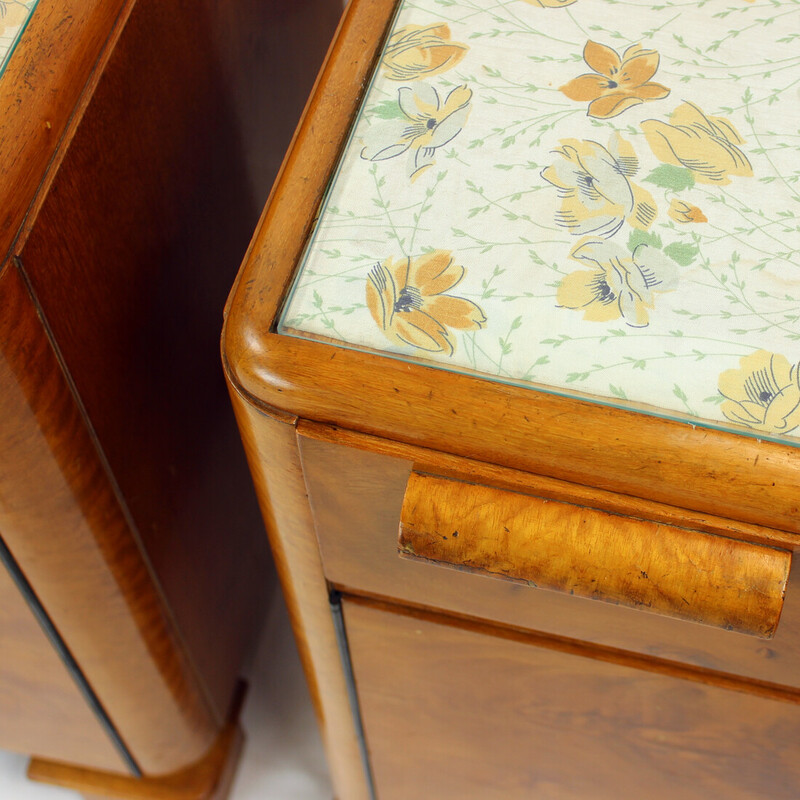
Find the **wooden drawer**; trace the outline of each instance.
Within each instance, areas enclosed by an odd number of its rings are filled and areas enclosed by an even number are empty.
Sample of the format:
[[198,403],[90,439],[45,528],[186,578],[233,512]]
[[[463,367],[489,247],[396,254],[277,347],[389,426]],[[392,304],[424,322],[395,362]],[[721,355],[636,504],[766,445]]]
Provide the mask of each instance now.
[[[791,562],[792,535],[554,481],[477,462],[302,422],[299,442],[326,578],[345,590],[587,642],[786,687],[800,687],[800,598],[796,579],[790,578],[784,602],[782,586]],[[507,521],[513,530],[527,504],[547,523],[544,578],[534,556],[522,563],[508,554],[508,534],[493,552],[496,562],[488,568],[482,553],[463,548],[465,528],[455,549],[451,530],[436,531],[436,497],[425,498],[425,491],[440,491],[443,483],[465,507],[451,512],[471,524],[496,512],[489,501],[511,497],[518,507]],[[412,526],[421,519],[410,508],[414,491],[430,526],[415,538],[417,547],[427,539],[429,549],[413,558],[399,550],[398,535],[402,516]]]
[[344,599],[345,618],[371,762],[381,800],[405,800],[410,797],[495,800],[569,800],[630,798],[700,800],[718,796],[736,800],[797,798],[800,787],[800,769],[795,755],[800,732],[799,706],[589,658],[561,649],[532,646],[523,635],[493,636],[486,625],[475,628],[432,616]]

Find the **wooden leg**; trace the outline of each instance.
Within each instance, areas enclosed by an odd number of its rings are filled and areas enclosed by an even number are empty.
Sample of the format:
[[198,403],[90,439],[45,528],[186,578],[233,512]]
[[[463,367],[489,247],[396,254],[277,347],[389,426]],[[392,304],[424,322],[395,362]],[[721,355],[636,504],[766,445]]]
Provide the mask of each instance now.
[[137,778],[35,758],[30,761],[27,774],[30,779],[67,788],[80,793],[87,800],[224,800],[228,797],[244,743],[244,734],[239,724],[240,700],[235,706],[229,720],[206,755],[192,766],[166,776]]

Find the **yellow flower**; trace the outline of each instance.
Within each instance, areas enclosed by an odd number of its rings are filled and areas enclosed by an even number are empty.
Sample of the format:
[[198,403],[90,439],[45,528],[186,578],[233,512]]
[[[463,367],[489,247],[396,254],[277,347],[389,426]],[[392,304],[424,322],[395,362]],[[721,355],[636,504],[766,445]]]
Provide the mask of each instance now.
[[455,344],[449,328],[464,330],[478,330],[487,322],[483,311],[472,301],[444,293],[457,285],[465,274],[464,266],[456,265],[449,251],[434,251],[415,258],[404,258],[396,262],[391,258],[375,265],[369,274],[366,289],[366,301],[373,318],[389,340],[401,346],[408,345],[430,352],[452,355],[455,350]]
[[707,218],[699,207],[677,199],[673,197],[668,210],[668,215],[674,220],[680,223],[702,223],[709,222]]
[[645,244],[639,245],[632,253],[615,244],[599,239],[587,238],[575,246],[569,256],[575,260],[590,266],[589,270],[579,270],[568,275],[561,281],[557,291],[557,301],[560,306],[584,312],[583,318],[590,321],[605,322],[621,318],[630,326],[643,327],[649,324],[649,310],[654,307],[653,293],[671,291],[677,285],[678,273],[675,264],[660,251]]
[[409,152],[408,174],[412,180],[434,163],[435,150],[448,143],[460,133],[469,114],[472,91],[465,86],[456,87],[441,101],[435,88],[424,82],[418,82],[413,88],[405,87],[398,90],[398,103],[404,119],[390,121],[370,131],[372,143],[362,148],[361,157],[371,161],[387,160]]
[[7,30],[21,25],[25,22],[29,15],[30,11],[28,7],[22,3],[15,0],[0,0],[0,35],[3,35]]
[[556,224],[566,229],[573,235],[599,235],[608,238],[618,231],[626,218],[632,226],[641,229],[648,229],[658,214],[652,194],[628,181],[628,176],[635,174],[639,165],[634,149],[619,133],[613,133],[607,149],[595,142],[570,139],[561,141],[561,147],[552,152],[559,157],[541,173],[542,178],[558,189],[561,205],[556,215]]
[[388,42],[382,63],[386,77],[392,80],[401,81],[415,80],[424,77],[430,77],[453,67],[461,60],[469,48],[463,44],[449,41],[451,29],[445,24],[435,24],[427,26],[408,25],[394,32]]
[[740,368],[724,371],[719,378],[719,391],[726,398],[721,407],[722,414],[729,420],[766,433],[788,433],[800,425],[800,364],[790,365],[788,360],[782,355],[761,350],[740,359]]
[[752,167],[744,153],[737,147],[745,142],[730,122],[724,118],[707,116],[694,104],[687,102],[679,106],[670,117],[670,124],[656,120],[645,120],[641,125],[653,153],[664,163],[690,169],[698,183],[730,184],[730,176],[753,176]]
[[559,88],[569,99],[577,101],[591,101],[588,110],[588,116],[603,119],[614,117],[631,107],[647,101],[665,98],[671,91],[667,88],[651,81],[657,70],[660,58],[656,51],[643,49],[639,43],[627,48],[621,58],[612,48],[588,40],[583,51],[584,60],[595,73],[583,74]]
[[568,6],[578,1],[576,0],[524,0],[524,2],[544,8],[558,8]]

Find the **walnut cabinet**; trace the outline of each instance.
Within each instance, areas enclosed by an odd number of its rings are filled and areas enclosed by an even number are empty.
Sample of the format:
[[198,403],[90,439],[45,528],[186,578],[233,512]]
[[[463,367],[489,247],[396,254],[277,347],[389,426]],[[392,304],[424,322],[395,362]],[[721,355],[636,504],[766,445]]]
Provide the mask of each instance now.
[[244,665],[258,633],[273,572],[218,362],[218,327],[222,304],[341,10],[338,2],[151,2],[147,0],[0,2],[0,490],[0,746],[32,756],[29,775],[95,797],[224,798],[243,743],[238,721]]
[[[222,361],[340,800],[443,798],[797,797],[800,681],[800,594],[792,562],[798,543],[800,372],[796,320],[788,308],[797,296],[795,198],[781,155],[763,144],[784,123],[791,83],[766,103],[773,84],[754,71],[747,94],[713,70],[743,65],[753,51],[716,42],[713,3],[676,15],[666,7],[576,0],[485,4],[353,0],[346,12],[228,302]],[[798,25],[792,4],[776,3],[775,13]],[[737,27],[753,18],[751,6],[736,11]]]

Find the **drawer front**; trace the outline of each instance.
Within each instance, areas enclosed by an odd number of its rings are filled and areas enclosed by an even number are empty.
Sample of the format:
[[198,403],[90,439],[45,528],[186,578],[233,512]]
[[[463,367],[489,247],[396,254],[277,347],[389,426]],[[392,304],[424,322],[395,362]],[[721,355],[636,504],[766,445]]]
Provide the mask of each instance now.
[[800,792],[800,706],[531,645],[523,637],[499,637],[430,616],[401,613],[345,599],[345,621],[376,789],[381,800],[433,797],[439,799],[524,800],[614,800],[643,797],[652,800],[704,800],[708,798],[794,800]]
[[[636,506],[636,517],[622,513],[630,498],[619,498],[619,508],[608,511],[609,497],[597,494],[603,509],[589,508],[590,490],[575,489],[581,505],[552,501],[553,481],[537,494],[530,487],[509,492],[512,475],[480,463],[305,423],[299,425],[301,454],[326,576],[333,584],[345,590],[592,643],[791,688],[800,688],[800,592],[796,575],[790,575],[783,598],[783,585],[789,565],[793,537],[748,526],[695,516],[688,528],[675,508]],[[507,494],[533,509],[538,520],[552,512],[578,526],[578,531],[548,525],[551,551],[529,554],[524,566],[518,558],[497,557],[494,564],[479,561],[486,553],[463,551],[464,535],[456,537],[456,549],[451,535],[469,514],[468,499],[495,521],[493,532],[511,529],[525,514],[496,517],[493,503]],[[463,497],[449,504],[451,517],[437,517],[436,482],[452,485]],[[530,567],[553,566],[552,553],[569,555],[560,575],[531,572]],[[580,524],[594,518],[593,530],[602,529],[602,541],[580,535]],[[410,513],[412,495],[420,499],[423,517]],[[585,552],[593,548],[606,559],[593,564]],[[685,559],[681,571],[663,565],[663,561]],[[658,523],[641,519],[643,510],[660,515]],[[757,578],[763,591],[747,596]],[[649,558],[645,568],[638,569],[642,557]],[[483,491],[491,501],[476,501]],[[440,522],[453,530],[436,529]],[[476,485],[464,492],[464,482]],[[651,594],[634,592],[646,587]],[[445,478],[429,478],[437,472]]]

